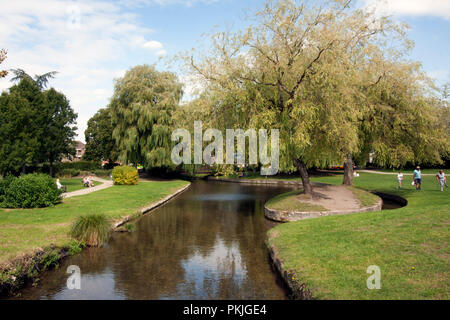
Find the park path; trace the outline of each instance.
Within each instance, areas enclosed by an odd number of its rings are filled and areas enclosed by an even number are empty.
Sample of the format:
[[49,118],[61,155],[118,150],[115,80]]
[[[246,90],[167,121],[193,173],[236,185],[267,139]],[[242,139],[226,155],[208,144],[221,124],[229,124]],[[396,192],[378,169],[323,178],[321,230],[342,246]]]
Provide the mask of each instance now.
[[102,182],[102,184],[94,187],[89,188],[85,188],[71,192],[67,193],[65,193],[61,196],[64,198],[68,198],[87,194],[101,190],[108,188],[112,186],[113,186],[113,181],[109,180],[106,180],[101,178],[95,177],[94,181]]
[[[391,172],[384,172],[373,170],[357,170],[358,172],[371,173],[375,174],[390,175],[396,175],[399,174],[395,172],[389,173]],[[434,176],[437,174],[423,174],[422,172],[422,176]],[[404,176],[405,175],[411,176],[414,174],[410,173],[406,173],[402,171]]]

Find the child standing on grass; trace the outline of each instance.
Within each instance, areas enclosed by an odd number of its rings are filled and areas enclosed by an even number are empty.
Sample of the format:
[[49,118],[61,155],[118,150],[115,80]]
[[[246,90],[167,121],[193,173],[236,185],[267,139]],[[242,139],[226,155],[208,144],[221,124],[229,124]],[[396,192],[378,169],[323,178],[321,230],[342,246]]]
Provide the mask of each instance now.
[[414,180],[417,192],[418,191],[422,190],[421,189],[422,180],[421,175],[421,171],[420,166],[417,166],[416,170],[414,170],[413,175]]
[[445,191],[444,190],[444,186],[447,186],[447,182],[445,174],[443,171],[444,170],[440,170],[437,175],[436,177],[438,182],[440,183],[441,192]]
[[398,173],[397,179],[398,177],[398,189],[401,189],[402,185],[403,175],[401,171]]

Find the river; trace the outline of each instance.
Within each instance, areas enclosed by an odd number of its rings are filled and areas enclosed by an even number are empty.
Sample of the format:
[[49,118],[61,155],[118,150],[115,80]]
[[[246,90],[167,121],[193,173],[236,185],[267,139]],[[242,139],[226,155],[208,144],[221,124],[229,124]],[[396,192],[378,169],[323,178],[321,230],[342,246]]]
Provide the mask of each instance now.
[[[265,244],[266,232],[277,224],[264,218],[264,203],[275,195],[292,190],[292,187],[278,187],[256,186],[228,183],[195,181],[187,191],[165,205],[145,216],[137,222],[135,231],[131,233],[114,234],[107,245],[102,248],[85,249],[82,253],[67,259],[56,269],[42,273],[37,287],[30,286],[22,290],[19,299],[178,299],[182,300],[201,299],[288,299],[287,292],[281,280],[272,268]],[[69,265],[77,265],[81,271],[81,290],[68,290],[66,283],[69,276],[66,272]]]

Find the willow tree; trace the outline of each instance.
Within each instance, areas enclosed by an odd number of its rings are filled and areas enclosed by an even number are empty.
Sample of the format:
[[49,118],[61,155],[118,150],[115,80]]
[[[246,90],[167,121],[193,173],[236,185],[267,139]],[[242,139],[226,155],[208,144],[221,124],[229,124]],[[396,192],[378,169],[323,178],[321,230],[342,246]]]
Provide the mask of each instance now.
[[182,87],[175,74],[168,72],[159,72],[152,65],[137,66],[126,72],[124,77],[116,80],[114,93],[109,106],[114,129],[113,134],[119,153],[119,160],[126,163],[143,164],[146,168],[159,167],[172,167],[171,154],[172,143],[171,136],[173,125],[172,115],[182,96]]
[[361,121],[361,136],[362,150],[374,152],[374,161],[378,166],[398,168],[408,163],[413,164],[423,164],[434,165],[443,163],[442,156],[450,155],[450,137],[444,126],[440,125],[438,101],[433,83],[420,69],[420,65],[416,63],[408,63],[386,63],[383,74],[377,84],[368,88],[365,95],[366,108]]
[[344,67],[353,56],[352,49],[374,43],[376,37],[397,31],[397,26],[385,18],[377,18],[373,13],[351,8],[350,1],[322,1],[319,8],[305,1],[281,0],[266,2],[263,9],[255,14],[256,20],[246,31],[234,33],[224,32],[213,35],[213,53],[196,59],[189,58],[190,68],[209,82],[209,87],[239,97],[246,107],[247,123],[253,126],[280,129],[280,164],[282,170],[295,166],[300,173],[305,193],[312,194],[307,168],[315,166],[324,166],[358,150],[358,105],[354,98],[358,89],[355,85],[354,74]]

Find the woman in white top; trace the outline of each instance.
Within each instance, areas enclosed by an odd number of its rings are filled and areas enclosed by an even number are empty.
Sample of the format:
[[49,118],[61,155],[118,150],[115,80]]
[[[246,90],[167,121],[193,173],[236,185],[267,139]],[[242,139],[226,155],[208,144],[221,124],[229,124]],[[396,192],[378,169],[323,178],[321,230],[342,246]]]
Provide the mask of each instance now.
[[64,191],[62,192],[66,192],[66,187],[61,184],[59,178],[58,180],[57,178],[56,183],[58,189]]
[[403,175],[402,172],[399,172],[397,178],[398,176],[398,188],[400,189],[402,186]]

